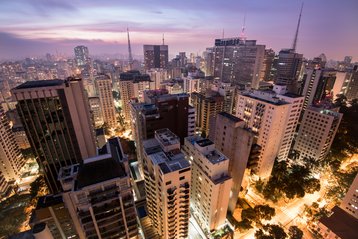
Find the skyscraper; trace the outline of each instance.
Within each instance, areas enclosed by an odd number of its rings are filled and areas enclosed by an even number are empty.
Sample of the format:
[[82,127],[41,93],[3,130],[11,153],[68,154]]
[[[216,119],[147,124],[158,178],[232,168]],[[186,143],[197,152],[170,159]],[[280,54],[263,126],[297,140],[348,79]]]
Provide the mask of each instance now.
[[286,85],[290,93],[298,93],[298,82],[300,70],[301,70],[303,55],[295,52],[295,50],[291,49],[283,49],[279,52],[278,57],[278,59],[276,67],[276,75],[275,84],[277,84]]
[[12,94],[17,103],[17,109],[34,153],[40,166],[44,172],[46,181],[51,192],[55,193],[61,191],[61,187],[57,180],[58,173],[61,167],[68,166],[73,164],[82,162],[82,158],[86,158],[96,155],[96,150],[92,123],[90,116],[88,102],[81,79],[77,78],[68,78],[65,80],[55,80],[29,81],[12,89]]
[[154,91],[145,91],[145,103],[131,103],[131,121],[132,131],[137,147],[137,155],[140,162],[142,162],[141,156],[142,144],[143,141],[154,137],[155,131],[163,128],[167,128],[179,137],[182,145],[184,142],[184,138],[194,134],[195,128],[195,112],[192,107],[189,106],[188,98],[189,99],[188,94],[177,94],[169,95],[166,90],[158,90]]
[[254,91],[244,92],[238,95],[236,110],[237,117],[245,121],[245,126],[251,129],[257,136],[257,144],[261,146],[260,157],[258,163],[258,165],[254,171],[262,178],[266,178],[270,176],[274,162],[276,157],[283,159],[287,158],[291,144],[302,108],[303,102],[303,97],[294,94],[286,93],[286,88],[281,86],[276,86],[275,91]]
[[2,175],[7,182],[14,182],[19,179],[20,173],[21,168],[24,166],[25,162],[24,158],[20,152],[13,133],[9,124],[9,122],[6,116],[2,106],[0,104],[0,171]]
[[143,46],[144,54],[144,65],[145,69],[158,68],[167,68],[168,66],[168,45],[145,45]]
[[352,74],[347,87],[345,91],[345,94],[348,100],[358,99],[358,65],[355,65],[353,68]]
[[192,169],[192,181],[190,197],[191,205],[193,209],[193,215],[203,230],[207,232],[219,229],[225,223],[232,183],[232,179],[229,175],[229,159],[216,149],[215,148],[215,144],[208,139],[205,139],[199,136],[186,137],[183,149],[187,159],[191,161]]
[[79,67],[83,67],[90,64],[89,51],[87,47],[82,45],[81,46],[77,46],[74,48],[75,58],[76,65]]
[[134,239],[138,238],[138,231],[136,211],[135,208],[128,163],[128,159],[122,149],[119,138],[111,138],[105,146],[99,150],[99,155],[85,159],[82,164],[76,164],[62,168],[59,175],[59,179],[63,188],[63,199],[78,230],[80,238],[113,238]]
[[328,153],[337,131],[343,114],[337,112],[333,110],[321,108],[318,106],[309,106],[305,111],[302,119],[300,125],[298,133],[293,149],[298,151],[300,154],[300,158],[308,157],[317,160],[323,160]]
[[109,125],[111,127],[116,127],[117,125],[116,112],[114,104],[114,100],[112,92],[112,82],[111,78],[107,75],[97,75],[95,80],[96,84],[96,89],[98,96],[100,100],[101,108],[103,119],[103,121]]
[[153,224],[161,238],[166,239],[175,239],[188,238],[188,231],[190,211],[190,198],[191,170],[190,163],[186,160],[184,155],[181,151],[179,138],[168,129],[163,129],[155,131],[155,137],[144,141],[143,144],[143,158],[145,163],[144,167],[145,177],[145,183],[147,203],[148,212]]
[[305,109],[311,105],[319,104],[321,100],[325,99],[327,95],[330,97],[333,89],[336,78],[336,71],[331,69],[308,69],[306,73],[303,78],[303,89],[301,93],[305,98],[303,108]]
[[255,134],[245,127],[245,122],[242,120],[232,115],[225,112],[219,112],[216,118],[215,127],[211,129],[209,138],[215,143],[216,148],[220,150],[229,160],[229,165],[228,169],[233,181],[231,191],[231,195],[229,203],[229,210],[233,213],[236,207],[239,193],[243,182],[245,171],[247,167],[249,157],[254,140]]
[[358,199],[357,201],[358,195],[357,196],[358,186],[358,173],[353,181],[341,203],[340,207],[348,213],[357,219],[358,219]]
[[257,45],[255,40],[244,40],[240,38],[235,38],[215,39],[215,46],[210,50],[213,54],[213,62],[210,66],[214,67],[212,71],[215,77],[219,77],[221,81],[234,83],[235,84],[241,84],[246,85],[257,90],[260,78],[260,72],[264,59],[265,49],[265,45]]
[[191,94],[192,102],[191,102],[196,111],[196,125],[207,137],[210,132],[210,121],[216,118],[217,113],[222,112],[224,108],[224,97],[219,94],[218,92],[214,92],[210,91],[211,92],[201,93],[195,92]]
[[131,121],[130,106],[130,101],[135,98],[142,101],[143,97],[143,91],[151,89],[155,86],[151,80],[149,75],[145,74],[142,74],[138,71],[128,71],[128,72],[120,74],[119,89],[122,102],[122,107],[124,116],[126,121]]

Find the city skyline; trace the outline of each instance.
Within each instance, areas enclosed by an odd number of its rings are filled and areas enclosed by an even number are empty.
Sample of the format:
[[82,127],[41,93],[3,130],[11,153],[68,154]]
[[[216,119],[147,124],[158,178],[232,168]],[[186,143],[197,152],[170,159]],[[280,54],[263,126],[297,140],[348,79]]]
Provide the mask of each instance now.
[[[291,48],[302,1],[226,1],[225,5],[217,1],[196,1],[192,3],[149,1],[124,1],[118,2],[109,0],[98,3],[91,1],[46,1],[40,0],[29,2],[21,0],[2,3],[0,18],[3,24],[0,28],[0,59],[11,59],[42,56],[46,53],[72,55],[74,46],[83,44],[89,47],[91,55],[110,54],[119,54],[127,57],[127,42],[126,27],[130,29],[131,41],[134,55],[143,55],[143,44],[161,44],[163,33],[165,37],[165,44],[169,44],[169,55],[173,56],[180,51],[199,53],[212,46],[215,38],[221,38],[224,30],[225,37],[236,37],[240,35],[245,15],[246,17],[245,31],[247,38],[257,40],[259,44],[264,44],[268,48],[272,48],[277,52],[282,48]],[[358,2],[350,0],[344,2],[319,0],[314,2],[305,2],[298,40],[297,52],[302,53],[308,58],[312,58],[322,53],[326,54],[328,59],[342,60],[345,55],[353,56],[355,62],[358,57],[358,48],[354,44],[358,38],[358,33],[354,32],[354,25],[358,20],[358,16],[353,12],[358,6]]]

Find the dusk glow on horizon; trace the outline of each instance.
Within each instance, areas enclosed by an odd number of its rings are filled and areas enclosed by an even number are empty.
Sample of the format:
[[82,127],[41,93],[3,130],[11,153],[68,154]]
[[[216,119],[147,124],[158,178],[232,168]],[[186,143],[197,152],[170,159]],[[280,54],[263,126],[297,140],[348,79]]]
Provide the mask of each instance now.
[[[0,11],[0,59],[9,59],[33,56],[42,56],[48,52],[69,55],[73,54],[73,46],[83,44],[88,46],[92,55],[99,54],[118,54],[127,55],[127,40],[125,30],[129,26],[133,51],[135,56],[143,54],[142,44],[160,44],[162,40],[162,34],[165,34],[165,43],[169,45],[169,53],[172,57],[180,51],[200,53],[214,44],[214,39],[222,37],[224,28],[225,37],[238,37],[246,14],[246,38],[257,40],[258,44],[264,44],[268,48],[272,48],[276,51],[291,47],[300,8],[302,1],[295,0],[287,1],[272,0],[268,1],[207,1],[203,0],[193,1],[138,1],[134,0],[115,1],[111,0],[99,1],[74,1],[36,0],[32,1],[18,0],[1,2]],[[305,1],[298,41],[297,51],[304,54],[308,59],[323,53],[330,59],[342,60],[345,55],[353,56],[353,61],[358,61],[358,34],[356,30],[358,1],[352,0],[343,1],[323,0]]]

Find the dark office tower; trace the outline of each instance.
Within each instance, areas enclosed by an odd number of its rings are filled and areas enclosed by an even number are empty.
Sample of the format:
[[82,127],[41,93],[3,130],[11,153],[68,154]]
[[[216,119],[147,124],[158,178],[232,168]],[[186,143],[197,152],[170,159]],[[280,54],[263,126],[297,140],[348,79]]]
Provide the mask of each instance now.
[[303,91],[300,93],[305,97],[303,107],[303,111],[309,106],[318,104],[327,97],[330,97],[333,89],[336,78],[336,71],[329,69],[321,70],[313,69],[309,69],[303,78]]
[[218,113],[224,111],[224,104],[225,100],[224,96],[222,96],[217,92],[209,91],[205,93],[201,93],[195,92],[191,94],[191,102],[196,111],[196,125],[205,136],[208,136],[210,132],[210,122],[215,119]]
[[260,71],[264,59],[265,49],[265,45],[257,45],[255,40],[244,40],[240,38],[228,38],[224,39],[215,39],[215,46],[211,49],[213,57],[212,71],[215,77],[219,77],[222,82],[230,82],[236,84],[242,84],[257,89],[260,78]]
[[52,80],[28,81],[12,90],[12,95],[17,102],[17,109],[31,146],[39,164],[43,171],[49,188],[52,193],[61,192],[61,187],[57,181],[59,168],[82,162],[82,159],[96,155],[96,151],[93,127],[90,117],[88,100],[81,79],[77,78],[68,78],[65,80]]
[[90,63],[89,52],[88,48],[85,46],[78,46],[74,48],[75,58],[76,65],[80,67],[87,65]]
[[143,46],[144,52],[144,64],[146,69],[157,68],[167,68],[168,66],[168,45],[145,45]]
[[295,52],[293,49],[283,49],[279,52],[277,65],[276,68],[276,75],[275,84],[282,85],[286,85],[290,93],[297,93],[298,83],[297,83],[302,64],[303,55]]
[[272,69],[273,64],[274,62],[275,54],[274,50],[270,49],[266,49],[265,51],[264,60],[261,68],[260,75],[260,81],[269,81],[273,80]]
[[351,78],[350,79],[347,87],[346,90],[345,89],[347,99],[350,101],[354,99],[358,99],[358,65],[355,65],[351,74]]
[[137,147],[137,155],[139,160],[141,161],[141,153],[142,147],[141,147],[143,140],[149,139],[154,137],[155,131],[166,127],[178,136],[182,144],[184,143],[184,138],[194,134],[195,124],[195,113],[193,108],[189,106],[189,94],[172,94],[174,95],[167,94],[166,90],[156,91],[145,91],[145,103],[130,103],[131,111],[131,117],[132,131]]

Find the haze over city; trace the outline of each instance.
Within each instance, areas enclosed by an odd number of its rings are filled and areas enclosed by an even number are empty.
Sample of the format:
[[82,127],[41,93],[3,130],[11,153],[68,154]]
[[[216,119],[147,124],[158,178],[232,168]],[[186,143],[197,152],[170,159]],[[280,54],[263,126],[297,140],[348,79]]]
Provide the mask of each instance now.
[[[102,1],[38,0],[31,1],[23,0],[2,1],[0,9],[0,59],[9,59],[34,56],[38,57],[48,52],[69,55],[73,54],[73,47],[82,44],[89,46],[92,55],[109,54],[127,54],[126,36],[125,29],[130,27],[133,55],[141,55],[143,44],[160,44],[164,33],[166,44],[170,45],[169,54],[173,56],[180,51],[192,52],[201,54],[207,47],[212,46],[215,38],[221,38],[224,30],[225,37],[234,37],[239,35],[246,15],[246,35],[248,39],[256,39],[261,44],[276,51],[285,47],[291,47],[298,16],[302,1],[297,0],[283,1],[278,0],[264,1],[255,0],[225,1],[208,1],[204,0],[188,1],[150,1],[126,0],[122,1],[106,0]],[[297,49],[308,58],[312,58],[322,53],[326,54],[328,59],[342,59],[346,55],[351,55],[356,61],[358,57],[358,48],[356,44],[358,37],[358,32],[354,30],[358,21],[358,1],[352,0],[339,1],[333,0],[305,1]]]

